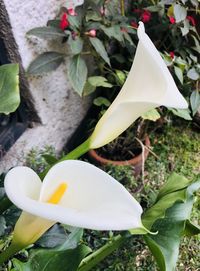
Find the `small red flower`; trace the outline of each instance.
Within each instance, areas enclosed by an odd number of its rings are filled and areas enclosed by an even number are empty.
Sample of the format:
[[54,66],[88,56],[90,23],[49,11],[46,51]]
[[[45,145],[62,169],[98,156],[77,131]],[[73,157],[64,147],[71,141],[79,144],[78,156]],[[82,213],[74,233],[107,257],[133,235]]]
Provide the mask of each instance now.
[[70,8],[67,10],[69,15],[73,16],[77,16],[77,14],[73,8]]
[[89,36],[92,37],[96,37],[96,30],[95,29],[91,29],[88,33]]
[[132,27],[137,29],[138,28],[138,24],[134,21],[131,21],[131,25]]
[[175,55],[175,54],[172,50],[169,54],[172,60],[174,59]]
[[194,17],[190,16],[185,17],[187,18],[190,23],[194,26],[196,26],[196,23]]
[[149,22],[151,18],[151,12],[147,10],[144,10],[141,16],[141,20],[145,23]]
[[69,26],[68,16],[67,13],[64,13],[62,16],[60,23],[60,27],[63,31],[64,30]]
[[171,17],[170,15],[169,20],[171,24],[175,24],[176,22],[175,18],[172,16]]

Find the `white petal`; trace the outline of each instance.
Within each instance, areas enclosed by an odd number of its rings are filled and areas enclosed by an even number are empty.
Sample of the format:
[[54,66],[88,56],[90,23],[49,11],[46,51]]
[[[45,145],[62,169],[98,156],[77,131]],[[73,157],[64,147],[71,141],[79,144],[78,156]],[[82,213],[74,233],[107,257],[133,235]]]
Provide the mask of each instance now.
[[117,137],[124,131],[139,117],[145,112],[146,112],[156,107],[156,105],[154,104],[142,102],[122,102],[122,103],[117,106],[118,107],[109,108],[108,110],[99,121],[96,126],[94,131],[91,137],[91,143],[90,145],[91,149],[99,148],[100,147],[106,144],[107,144]]
[[10,200],[20,208],[23,209],[24,204],[23,199],[25,196],[29,199],[38,200],[40,193],[41,185],[41,181],[37,174],[31,169],[27,167],[20,166],[12,169],[8,172],[5,178],[4,184],[6,192]]
[[170,107],[181,108],[187,108],[188,106],[185,100],[178,90],[170,73],[159,53],[145,32],[143,23],[140,23],[138,30],[139,43],[138,44],[134,60],[130,71],[126,81],[117,97],[97,124],[91,138],[91,142],[90,146],[92,149],[100,147],[108,143],[114,139],[131,125],[136,119],[147,111],[162,105]]
[[[15,200],[15,204],[27,212],[46,219],[59,222],[78,227],[100,230],[122,230],[142,227],[141,218],[142,209],[138,202],[133,198],[125,188],[114,179],[103,171],[94,166],[82,161],[69,160],[56,164],[48,173],[43,182],[40,197],[40,201],[33,200],[25,195],[20,197],[20,200],[16,194]],[[58,205],[45,203],[62,182],[66,182],[68,186],[67,190]]]
[[[173,78],[168,69],[164,61],[154,45],[146,33],[145,32],[144,25],[141,21],[139,24],[138,31],[139,42],[138,47],[138,54],[135,58],[135,66],[141,70],[138,70],[136,76],[141,76],[136,80],[140,80],[144,83],[140,87],[139,91],[140,95],[142,90],[147,91],[143,95],[150,96],[147,100],[154,100],[157,104],[166,106],[171,107],[179,108],[183,109],[189,107],[186,101],[180,93],[175,83]],[[151,87],[151,91],[149,91],[149,86]]]

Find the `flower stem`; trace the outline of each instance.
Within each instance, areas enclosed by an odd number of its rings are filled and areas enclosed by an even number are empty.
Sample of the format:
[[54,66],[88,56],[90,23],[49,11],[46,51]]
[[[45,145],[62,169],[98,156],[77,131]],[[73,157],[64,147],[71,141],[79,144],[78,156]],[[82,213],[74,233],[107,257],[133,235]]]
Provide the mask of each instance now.
[[127,239],[127,235],[118,235],[113,238],[113,239],[103,246],[93,253],[88,256],[84,259],[82,261],[77,270],[78,271],[89,271],[106,257],[111,254],[114,250],[121,246]]
[[125,16],[125,5],[124,0],[120,0],[121,10],[121,15],[124,16]]
[[10,246],[0,254],[0,266],[10,258],[18,252],[24,248],[23,246],[22,248],[22,245],[17,244],[13,242],[12,242]]
[[66,155],[61,158],[58,162],[60,162],[66,160],[72,159],[76,159],[83,155],[84,154],[89,151],[90,147],[90,138],[88,138],[88,139],[76,148]]

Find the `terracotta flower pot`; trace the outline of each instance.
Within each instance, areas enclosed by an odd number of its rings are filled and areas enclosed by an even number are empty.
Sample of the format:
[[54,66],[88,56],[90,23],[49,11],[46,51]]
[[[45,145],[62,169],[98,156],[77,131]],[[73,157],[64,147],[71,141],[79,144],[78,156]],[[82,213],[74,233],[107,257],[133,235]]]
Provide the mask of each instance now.
[[149,152],[150,142],[150,140],[148,136],[146,136],[144,144],[147,148],[144,149],[144,155],[141,153],[133,158],[129,160],[121,161],[116,161],[105,158],[99,155],[96,150],[90,150],[88,153],[91,158],[99,164],[102,165],[109,165],[109,164],[118,166],[131,165],[134,167],[134,176],[138,176],[142,169],[142,160],[144,156],[144,160],[146,160],[148,156]]

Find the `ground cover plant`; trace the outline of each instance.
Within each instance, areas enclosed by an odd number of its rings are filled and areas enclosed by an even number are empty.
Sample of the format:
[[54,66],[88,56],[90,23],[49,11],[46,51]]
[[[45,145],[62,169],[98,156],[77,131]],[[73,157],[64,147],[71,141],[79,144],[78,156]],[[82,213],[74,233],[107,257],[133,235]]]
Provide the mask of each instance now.
[[[111,105],[97,122],[94,129],[86,140],[76,148],[60,157],[55,157],[51,148],[44,151],[38,159],[31,159],[38,153],[34,151],[29,155],[27,162],[34,170],[29,167],[15,167],[2,177],[1,188],[1,219],[2,251],[0,258],[2,270],[24,271],[51,270],[67,270],[71,271],[104,270],[154,270],[156,265],[161,271],[172,271],[176,269],[180,249],[183,240],[189,238],[195,247],[199,245],[196,236],[199,232],[197,211],[192,206],[199,206],[196,198],[200,185],[198,160],[198,153],[192,154],[192,162],[188,160],[188,152],[199,149],[199,143],[196,137],[192,139],[183,123],[182,140],[176,137],[180,130],[161,126],[150,135],[155,144],[155,148],[150,150],[152,155],[146,167],[143,166],[141,176],[135,180],[130,172],[134,169],[125,167],[119,168],[108,166],[102,170],[88,162],[79,159],[90,150],[102,147],[115,139],[121,134],[137,119],[145,114],[156,120],[152,115],[161,116],[155,109],[160,106],[169,107],[168,111],[162,107],[159,112],[167,112],[160,121],[169,123],[169,111],[173,112],[177,115],[186,116],[185,119],[191,119],[187,103],[177,88],[171,75],[158,51],[146,33],[144,23],[150,23],[152,11],[161,6],[167,12],[163,18],[169,18],[168,23],[184,25],[189,21],[194,26],[194,17],[187,17],[187,10],[179,3],[153,3],[154,9],[146,6],[141,10],[134,10],[136,16],[125,22],[125,2],[121,1],[120,14],[116,22],[112,12],[119,12],[115,1],[94,1],[94,6],[86,1],[83,11],[90,14],[88,21],[97,27],[99,20],[96,14],[96,8],[100,9],[101,30],[119,42],[112,30],[123,36],[124,46],[130,53],[134,44],[128,31],[137,29],[138,42],[134,60],[129,73],[124,70],[118,70],[112,66],[109,57],[109,46],[104,48],[104,44],[96,36],[96,29],[88,29],[88,32],[81,32],[80,23],[77,27],[76,21],[79,17],[74,9],[65,8],[61,14],[61,19],[49,22],[50,27],[35,29],[29,34],[38,36],[51,35],[61,36],[68,40],[70,36],[75,42],[73,24],[79,32],[78,47],[79,51],[72,54],[69,76],[76,91],[82,94],[86,84],[90,90],[103,85],[110,89],[118,79],[118,83],[114,91],[122,84],[122,88],[114,101],[103,97],[104,105]],[[87,37],[98,60],[104,61],[102,71],[107,74],[87,78],[87,68],[79,47],[83,48],[82,34]],[[28,71],[48,68],[49,70],[59,65],[65,56],[55,52],[45,53],[33,62]],[[198,266],[198,260],[192,251],[184,263],[181,258],[177,268]],[[100,263],[113,252],[126,258],[123,263],[113,256]],[[190,99],[198,112],[198,91]],[[45,59],[52,59],[45,67],[40,61]],[[84,13],[82,25],[88,15]],[[100,80],[101,84],[93,85],[91,84]],[[115,25],[122,22],[117,31]],[[180,144],[184,149],[177,151]],[[174,69],[177,77],[178,67]],[[195,0],[189,4],[195,6]],[[190,255],[193,262],[188,262]],[[110,73],[114,80],[108,78]],[[195,64],[195,75],[198,68]],[[77,49],[77,43],[72,49]],[[169,54],[172,60],[174,54]],[[111,21],[114,25],[107,25]],[[189,75],[194,73],[188,70]],[[131,258],[130,251],[134,252]],[[68,21],[70,15],[72,22]],[[191,29],[197,34],[196,29]]]

